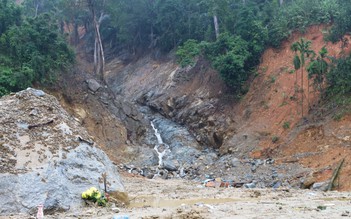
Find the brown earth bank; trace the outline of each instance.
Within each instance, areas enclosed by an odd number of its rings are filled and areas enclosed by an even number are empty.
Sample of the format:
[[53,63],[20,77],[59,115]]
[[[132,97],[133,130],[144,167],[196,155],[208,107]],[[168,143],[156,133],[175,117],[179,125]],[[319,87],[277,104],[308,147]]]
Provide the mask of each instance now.
[[[290,49],[291,44],[302,37],[311,41],[313,50],[318,51],[325,45],[330,55],[336,57],[349,53],[349,48],[342,49],[340,43],[336,44],[327,43],[322,39],[326,26],[315,26],[308,29],[304,34],[295,33],[278,49],[267,49],[263,55],[260,66],[251,81],[251,85],[247,94],[239,99],[228,90],[215,72],[205,60],[199,59],[194,67],[180,68],[175,62],[173,57],[165,57],[161,60],[147,56],[131,63],[126,63],[123,59],[116,58],[107,64],[105,77],[108,87],[101,82],[94,88],[95,75],[89,74],[92,68],[88,62],[81,64],[77,74],[66,78],[55,93],[66,107],[81,120],[81,124],[86,127],[116,163],[138,162],[145,153],[155,157],[153,147],[157,142],[149,122],[160,116],[186,128],[194,139],[190,144],[199,151],[211,149],[214,162],[203,162],[208,158],[197,153],[197,160],[188,165],[199,166],[200,175],[214,173],[219,177],[231,177],[237,173],[227,165],[233,159],[239,159],[243,164],[253,159],[262,159],[273,158],[278,165],[286,166],[280,172],[286,172],[296,179],[302,177],[313,183],[326,181],[330,179],[333,172],[342,159],[346,158],[340,171],[337,190],[350,190],[351,164],[347,158],[350,154],[350,116],[344,116],[339,122],[332,119],[338,111],[328,111],[323,109],[318,93],[311,87],[308,95],[306,85],[302,94],[310,99],[310,110],[304,101],[304,118],[301,109],[301,92],[296,92],[295,80],[296,76],[300,77],[300,71],[294,72],[292,61],[294,53]],[[163,137],[168,139],[167,145],[176,141],[183,142],[185,137],[167,138],[167,128],[162,128],[162,122],[157,123]],[[304,78],[304,85],[308,84],[306,72]],[[140,107],[147,107],[147,112],[140,112],[146,109]],[[143,167],[143,161],[137,164]],[[84,57],[79,61],[84,63]],[[297,85],[301,87],[299,79]]]

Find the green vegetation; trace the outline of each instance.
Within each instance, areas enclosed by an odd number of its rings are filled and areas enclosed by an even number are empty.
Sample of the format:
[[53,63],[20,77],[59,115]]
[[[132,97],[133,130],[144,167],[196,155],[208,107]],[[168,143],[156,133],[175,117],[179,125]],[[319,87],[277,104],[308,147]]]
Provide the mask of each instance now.
[[351,57],[350,56],[336,60],[334,65],[328,73],[327,78],[329,86],[327,90],[329,95],[333,95],[340,94],[342,95],[351,94]]
[[[221,15],[222,19],[219,24],[220,30],[223,34],[216,39],[207,36],[209,28],[211,17],[207,17],[207,29],[203,29],[196,37],[188,35],[192,39],[196,39],[201,45],[208,45],[206,49],[199,54],[208,58],[211,62],[214,68],[219,71],[224,81],[237,92],[241,92],[240,86],[248,79],[252,70],[258,63],[264,49],[268,46],[279,47],[282,41],[288,37],[294,30],[304,31],[308,26],[316,24],[333,24],[334,20],[339,20],[339,13],[345,14],[344,9],[340,8],[341,4],[347,8],[351,8],[344,0],[318,0],[306,1],[302,0],[290,1],[286,1],[281,5],[276,1],[262,1],[256,0],[246,1],[242,2],[227,0]],[[295,57],[295,66],[303,72],[306,56],[310,55],[309,41],[297,42],[294,49],[296,52],[301,50],[300,55]],[[239,51],[238,47],[242,46],[241,51],[244,51],[240,57],[233,55],[237,53],[231,51],[231,47],[227,43],[236,37],[240,37],[236,46],[236,51]],[[178,54],[179,62],[183,66],[187,64],[183,61],[188,59],[188,54]],[[228,47],[224,52],[216,49],[214,45]],[[179,49],[186,52],[188,44],[184,43]],[[197,47],[191,43],[189,49]],[[351,31],[351,26],[343,29]],[[332,28],[338,28],[338,23]],[[295,73],[292,69],[289,73]],[[213,57],[217,57],[215,62]],[[195,60],[193,56],[191,60]],[[342,31],[343,34],[347,31]],[[192,66],[195,63],[191,62]],[[201,41],[207,42],[205,44]]]
[[[341,40],[347,44],[343,36],[351,31],[351,5],[348,0],[244,0],[168,0],[156,1],[134,0],[81,0],[77,1],[65,0],[24,0],[21,7],[17,6],[11,0],[0,0],[0,34],[1,38],[0,67],[0,94],[21,89],[33,83],[46,83],[54,78],[55,73],[66,69],[73,60],[73,55],[62,36],[65,31],[72,45],[85,44],[86,52],[90,54],[91,60],[95,65],[95,72],[103,75],[105,61],[118,55],[125,54],[140,55],[151,52],[155,58],[176,49],[179,64],[184,67],[195,64],[198,56],[206,58],[219,73],[221,77],[231,89],[233,94],[239,96],[247,90],[247,81],[254,72],[260,72],[256,68],[260,60],[262,52],[269,46],[278,47],[294,31],[305,31],[308,26],[316,24],[331,24],[331,30],[325,34],[326,38],[334,42]],[[318,83],[325,78],[318,76],[317,71],[320,59],[316,58],[309,74]],[[303,60],[301,55],[295,61],[303,69]],[[336,81],[331,81],[330,88],[335,92]]]
[[15,22],[11,21],[12,17],[0,16],[0,22],[6,26],[1,26],[0,47],[0,96],[12,91],[17,91],[31,86],[33,82],[47,84],[53,80],[56,72],[67,69],[74,59],[74,55],[71,49],[70,50],[65,40],[60,34],[55,20],[48,14],[42,14],[34,18],[20,19],[20,8],[3,0],[0,4],[0,14],[7,14],[16,16]]
[[190,66],[195,64],[195,58],[200,55],[201,51],[201,50],[200,46],[196,40],[187,40],[183,45],[179,47],[176,53],[176,54],[178,58],[178,63],[183,67]]
[[282,127],[285,129],[289,129],[290,127],[290,123],[291,122],[288,121],[284,122]]
[[277,143],[279,141],[279,137],[277,136],[273,136],[271,140],[272,140],[272,143]]
[[319,54],[316,59],[315,56],[311,58],[311,61],[307,69],[308,73],[308,77],[309,79],[313,79],[313,83],[315,90],[320,91],[322,91],[323,87],[323,83],[324,83],[327,72],[328,72],[329,66],[328,62],[326,60],[328,51],[324,46],[319,52]]
[[[302,91],[301,100],[301,106],[302,118],[304,115],[304,106],[303,108],[304,100],[304,83],[303,85],[304,72],[305,64],[308,57],[316,55],[314,51],[310,49],[311,45],[311,41],[307,41],[302,38],[299,41],[295,42],[291,45],[291,49],[295,52],[295,55],[293,61],[294,67],[296,71],[300,69],[301,71],[301,93]],[[308,82],[307,89],[307,94],[308,110],[309,108],[309,84]],[[296,73],[296,79],[295,83],[296,89],[298,84],[297,71]]]

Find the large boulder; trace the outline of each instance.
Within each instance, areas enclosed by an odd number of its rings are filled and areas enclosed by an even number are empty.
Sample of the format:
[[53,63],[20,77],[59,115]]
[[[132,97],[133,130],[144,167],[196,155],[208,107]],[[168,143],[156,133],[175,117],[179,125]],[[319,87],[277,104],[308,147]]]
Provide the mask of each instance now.
[[102,174],[107,173],[108,191],[125,192],[116,167],[102,150],[97,147],[91,138],[78,122],[63,109],[55,98],[41,91],[30,88],[15,94],[3,97],[0,100],[0,215],[7,215],[13,213],[28,213],[35,212],[36,206],[43,203],[45,212],[60,210],[66,210],[82,206],[81,193],[92,186],[99,187],[102,191],[103,185]]

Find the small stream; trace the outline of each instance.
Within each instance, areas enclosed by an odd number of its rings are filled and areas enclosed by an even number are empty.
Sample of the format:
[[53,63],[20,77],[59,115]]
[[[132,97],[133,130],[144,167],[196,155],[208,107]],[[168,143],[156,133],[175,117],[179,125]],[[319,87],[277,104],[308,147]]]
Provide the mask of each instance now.
[[156,128],[152,121],[151,120],[151,125],[155,133],[156,139],[157,137],[158,144],[155,145],[154,149],[158,155],[159,162],[158,163],[158,167],[163,167],[163,158],[167,152],[171,152],[168,145],[164,143],[162,138],[160,134]]

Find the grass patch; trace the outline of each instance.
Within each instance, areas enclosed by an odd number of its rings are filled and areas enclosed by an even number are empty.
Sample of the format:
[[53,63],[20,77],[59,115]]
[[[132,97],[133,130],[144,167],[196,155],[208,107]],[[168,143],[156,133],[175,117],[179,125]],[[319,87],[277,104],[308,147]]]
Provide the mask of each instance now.
[[279,137],[277,136],[273,136],[271,140],[272,140],[272,143],[277,143],[279,141]]
[[286,130],[290,128],[290,123],[291,122],[287,121],[283,123],[282,127]]

